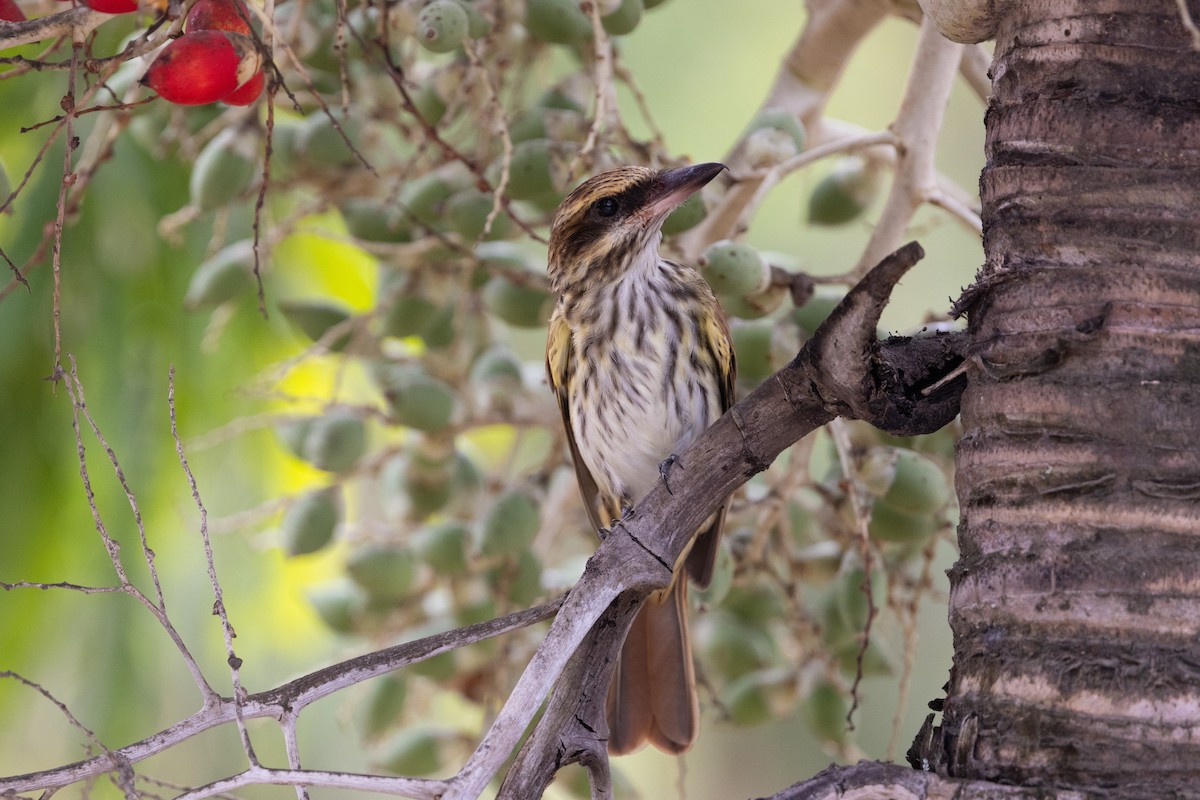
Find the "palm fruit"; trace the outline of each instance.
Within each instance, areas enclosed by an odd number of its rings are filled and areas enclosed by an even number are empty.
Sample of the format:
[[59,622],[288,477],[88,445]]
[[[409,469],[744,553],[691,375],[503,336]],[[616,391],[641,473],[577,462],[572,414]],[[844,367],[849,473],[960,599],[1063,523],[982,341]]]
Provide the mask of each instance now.
[[377,543],[356,546],[346,558],[346,571],[350,578],[368,594],[372,600],[393,603],[405,597],[412,588],[416,574],[417,562],[415,555],[411,550],[391,544]]
[[469,20],[466,10],[457,0],[433,0],[420,11],[417,20],[416,36],[421,45],[432,52],[439,53],[449,52],[457,48],[468,34]]
[[808,218],[811,223],[826,225],[844,224],[858,218],[869,206],[881,189],[881,182],[878,170],[872,163],[860,156],[849,156],[841,160],[830,173],[820,180],[813,190],[808,202]]
[[186,308],[193,311],[218,306],[249,290],[253,283],[254,254],[252,241],[244,240],[228,245],[197,267],[189,283],[183,302]]
[[335,487],[305,493],[285,511],[281,524],[281,537],[283,549],[288,556],[302,555],[318,551],[331,541],[340,515],[338,494]]
[[335,409],[313,420],[304,443],[303,458],[317,468],[331,472],[343,472],[353,467],[365,451],[366,443],[365,425],[362,420],[346,409]]
[[739,297],[765,289],[770,282],[770,269],[757,250],[747,244],[730,240],[722,240],[709,246],[699,260],[701,273],[717,295],[732,297]]
[[480,553],[486,556],[516,556],[528,549],[539,528],[539,518],[537,506],[529,495],[519,490],[510,490],[498,496],[478,527],[476,546]]
[[250,135],[250,131],[240,128],[226,128],[213,137],[197,156],[189,181],[190,199],[191,205],[202,211],[209,211],[226,205],[241,196],[250,186],[258,172],[257,136]]
[[624,35],[632,32],[640,22],[644,8],[643,0],[620,0],[619,4],[615,10],[602,16],[601,21],[604,28],[610,35]]
[[470,536],[470,529],[463,523],[453,519],[427,525],[413,534],[411,541],[414,552],[437,573],[445,575],[461,575],[466,573],[468,568],[467,547]]
[[534,38],[544,42],[556,44],[580,44],[593,36],[591,22],[581,9],[577,0],[526,0],[525,27]]
[[385,397],[392,420],[399,424],[429,433],[434,433],[444,429],[450,422],[454,412],[455,402],[455,392],[450,386],[426,373],[418,366],[411,364],[397,364],[389,362],[375,364],[373,374]]
[[504,275],[495,275],[488,280],[481,293],[484,306],[490,313],[512,326],[524,328],[544,328],[549,320],[554,304],[553,298],[545,290],[519,284]]
[[696,192],[687,198],[683,203],[670,213],[664,221],[661,229],[664,235],[669,236],[684,232],[698,225],[704,218],[707,212],[701,192]]

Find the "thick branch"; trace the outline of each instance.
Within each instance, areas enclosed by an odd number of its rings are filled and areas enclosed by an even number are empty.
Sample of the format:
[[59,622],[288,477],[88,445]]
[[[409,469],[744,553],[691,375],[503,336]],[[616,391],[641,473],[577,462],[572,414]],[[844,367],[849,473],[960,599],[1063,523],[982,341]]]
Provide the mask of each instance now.
[[[553,686],[573,659],[569,680],[563,681],[534,737],[542,753],[522,756],[508,796],[526,796],[525,788],[546,785],[561,765],[580,760],[604,779],[603,698],[611,668],[630,621],[650,592],[669,585],[671,569],[697,528],[733,491],[766,467],[786,448],[839,414],[866,420],[894,433],[934,431],[955,417],[964,378],[936,383],[962,360],[966,337],[952,334],[922,339],[894,338],[880,344],[873,339],[880,314],[894,285],[923,254],[915,242],[891,255],[857,285],[793,360],[728,412],[681,454],[678,464],[686,479],[673,478],[670,491],[662,481],[616,526],[589,561],[584,574],[567,598],[521,613],[372,653],[320,670],[272,690],[247,697],[239,710],[243,719],[293,716],[307,705],[338,690],[399,667],[560,613],[483,741],[458,775],[435,788],[448,787],[444,798],[477,798],[510,756]],[[59,787],[136,763],[217,725],[234,721],[239,709],[232,699],[218,698],[190,717],[142,741],[97,758],[48,771],[0,779],[0,794]],[[282,773],[254,766],[246,774],[228,779],[239,785],[272,781]],[[290,770],[287,782],[304,783],[300,771]],[[344,780],[317,772],[313,782]],[[356,788],[372,776],[352,776]],[[921,390],[938,384],[926,398]],[[418,795],[432,788],[422,782]]]
[[979,781],[970,781],[941,777],[929,771],[917,771],[902,765],[863,761],[850,766],[831,766],[812,778],[794,785],[762,800],[873,800],[881,797],[890,800],[1081,800],[1082,796],[1074,792],[1057,792],[1051,789],[1008,786]]
[[[895,283],[924,254],[914,242],[892,255],[860,282],[793,360],[725,414],[679,456],[675,469],[682,469],[686,481],[659,482],[601,544],[518,685],[493,726],[463,771],[454,780],[446,798],[475,798],[500,769],[583,637],[580,633],[567,653],[544,652],[565,642],[555,631],[570,626],[575,632],[583,621],[592,629],[587,651],[576,658],[587,669],[583,682],[563,681],[516,765],[527,774],[509,774],[504,797],[534,796],[562,765],[596,755],[606,737],[600,699],[630,619],[650,592],[668,585],[672,575],[662,564],[675,564],[694,533],[727,497],[796,441],[840,414],[886,424],[896,432],[934,431],[954,418],[964,379],[948,381],[924,399],[919,391],[945,373],[896,368],[889,357],[905,353],[915,340],[893,340],[889,348],[873,341],[879,316]],[[636,590],[640,595],[601,624],[592,625],[619,594]],[[940,337],[958,355],[940,360],[947,370],[961,361],[962,337]],[[535,685],[544,687],[539,695],[526,691]],[[889,401],[881,395],[893,390],[898,396]],[[600,604],[585,595],[597,592]],[[553,664],[553,675],[540,671]]]

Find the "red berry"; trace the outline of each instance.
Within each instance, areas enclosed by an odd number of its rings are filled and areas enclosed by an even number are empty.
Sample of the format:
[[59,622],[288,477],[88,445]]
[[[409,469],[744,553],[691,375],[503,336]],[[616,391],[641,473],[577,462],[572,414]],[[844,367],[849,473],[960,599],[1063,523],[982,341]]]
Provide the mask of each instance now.
[[19,22],[26,21],[27,18],[14,0],[0,0],[0,20],[12,22]]
[[185,30],[191,32],[210,29],[230,31],[247,35],[251,35],[251,28],[248,22],[250,15],[241,0],[197,0],[187,15],[185,22]]
[[261,69],[255,75],[231,93],[221,98],[221,101],[229,105],[240,106],[247,106],[256,101],[263,91],[265,80]]
[[195,105],[211,103],[223,98],[251,79],[261,66],[259,55],[251,39],[241,34],[217,30],[203,30],[186,34],[168,43],[148,69],[141,81],[170,102],[183,105]]
[[130,13],[138,10],[139,4],[136,0],[83,0],[84,4],[93,9],[99,11],[106,13],[115,14]]

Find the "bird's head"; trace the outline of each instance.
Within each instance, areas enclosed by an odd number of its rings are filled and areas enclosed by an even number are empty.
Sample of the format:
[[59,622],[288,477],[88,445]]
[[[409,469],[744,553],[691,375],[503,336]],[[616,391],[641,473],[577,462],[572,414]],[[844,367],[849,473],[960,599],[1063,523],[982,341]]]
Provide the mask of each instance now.
[[659,170],[638,166],[621,167],[597,175],[583,182],[561,202],[551,225],[548,270],[553,288],[560,294],[571,288],[582,290],[618,279],[643,257],[656,259],[662,223],[671,211],[726,168],[721,163],[705,163],[681,168]]

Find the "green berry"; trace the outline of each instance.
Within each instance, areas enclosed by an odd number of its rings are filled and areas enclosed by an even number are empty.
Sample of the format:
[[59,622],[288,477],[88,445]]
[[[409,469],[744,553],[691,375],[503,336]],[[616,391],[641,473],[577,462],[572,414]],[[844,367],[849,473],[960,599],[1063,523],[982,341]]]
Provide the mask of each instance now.
[[543,593],[541,581],[542,566],[540,560],[535,554],[526,549],[515,555],[512,561],[489,570],[488,577],[489,584],[495,589],[503,587],[506,591],[505,596],[514,605],[520,607],[530,607]]
[[762,108],[748,126],[750,131],[770,129],[783,132],[793,145],[792,156],[802,151],[805,145],[806,133],[803,125],[793,113],[780,107],[771,107]]
[[930,459],[908,449],[897,449],[894,478],[882,501],[899,510],[913,514],[931,515],[945,507],[950,497],[950,487],[945,474],[939,465]]
[[401,189],[398,200],[402,218],[418,222],[427,227],[438,229],[442,227],[444,204],[461,186],[461,177],[450,171],[435,171],[410,180]]
[[773,312],[781,306],[788,294],[788,288],[782,284],[771,284],[763,291],[743,296],[728,296],[721,298],[722,307],[727,315],[745,320],[759,319]]
[[412,545],[415,553],[437,573],[445,575],[461,575],[467,572],[468,564],[466,550],[470,534],[467,526],[459,521],[450,520],[428,525],[415,532],[412,537]]
[[357,158],[347,141],[357,145],[361,138],[361,122],[354,116],[338,119],[336,127],[330,115],[323,111],[316,111],[307,117],[298,135],[298,149],[306,161],[323,167],[342,167],[349,166],[357,162]]
[[[494,202],[492,194],[470,188],[457,193],[447,200],[445,210],[450,229],[467,241],[474,241],[482,236],[486,222],[493,209]],[[511,219],[502,208],[494,218],[487,240],[506,239],[511,233],[512,228]]]
[[[258,137],[241,128],[226,128],[212,138],[199,154],[193,167],[189,183],[191,204],[201,211],[209,211],[226,205],[241,196],[249,187],[259,170],[258,161]],[[6,191],[0,201],[7,197]]]
[[339,208],[350,235],[358,239],[370,242],[407,242],[412,240],[411,227],[404,223],[397,209],[386,205],[372,198],[348,198],[342,202]]
[[356,547],[347,557],[346,572],[353,581],[367,592],[372,599],[392,603],[405,597],[411,589],[415,578],[417,565],[413,552],[407,549],[388,544],[369,544]]
[[610,35],[625,35],[632,32],[640,22],[644,8],[643,0],[621,0],[620,4],[617,9],[602,17],[601,21],[604,28]]
[[198,267],[190,280],[183,302],[188,310],[194,311],[204,308],[213,308],[233,299],[249,290],[253,284],[253,267],[254,263],[253,244],[249,239],[228,245]]
[[591,38],[593,34],[590,18],[581,11],[578,0],[526,0],[525,26],[533,37],[544,42],[556,44],[579,44]]
[[709,246],[702,256],[699,263],[702,275],[716,293],[723,296],[737,297],[765,289],[770,279],[770,271],[765,261],[755,249],[747,244],[730,240],[722,240]]
[[431,656],[421,661],[409,665],[408,669],[411,673],[437,681],[443,681],[453,677],[457,670],[457,664],[456,651],[451,650]]
[[[862,632],[866,627],[869,611],[868,600],[864,588],[864,570],[859,566],[842,574],[833,589],[836,607],[846,628],[857,633]],[[883,608],[886,602],[886,577],[876,566],[872,571],[870,582],[871,600],[877,613]]]
[[348,634],[356,630],[367,605],[367,597],[355,584],[347,580],[339,580],[313,589],[308,594],[309,601],[323,623],[332,630],[338,633]]
[[739,322],[730,326],[730,333],[736,356],[738,379],[751,386],[757,386],[773,374],[776,368],[772,355],[772,339],[774,328],[774,321]]
[[340,515],[337,489],[330,488],[307,493],[298,498],[286,511],[281,523],[281,538],[284,551],[289,556],[301,555],[315,552],[325,547],[332,539]]
[[439,310],[433,302],[419,295],[413,294],[401,294],[396,298],[391,306],[382,316],[383,335],[401,338],[420,335],[431,325]]
[[778,592],[766,586],[754,586],[747,585],[731,587],[722,605],[723,610],[733,614],[749,625],[762,626],[771,621],[785,617],[787,610]]
[[497,345],[482,352],[472,364],[469,376],[470,383],[484,385],[492,385],[510,393],[517,391],[522,386],[522,369],[519,360],[506,346]]
[[661,228],[664,235],[669,236],[684,232],[698,225],[704,218],[707,212],[700,192],[696,192],[690,196],[667,216]]
[[845,740],[847,732],[847,716],[849,707],[846,699],[835,685],[823,679],[813,687],[803,704],[803,714],[811,729],[817,736],[827,741],[840,743]]
[[698,626],[697,637],[701,650],[719,675],[727,679],[733,679],[769,666],[775,656],[775,647],[769,635],[763,630],[722,611],[709,614],[702,618],[702,624]]
[[468,15],[468,29],[467,36],[470,38],[481,38],[489,34],[493,28],[492,23],[484,14],[480,12],[474,2],[465,1],[460,3]]
[[554,304],[553,298],[543,290],[517,284],[506,276],[498,275],[492,277],[484,287],[481,294],[484,306],[490,313],[512,326],[523,328],[544,328],[549,320]]
[[442,430],[450,423],[455,407],[455,393],[452,387],[426,373],[417,366],[386,362],[375,365],[373,374],[387,401],[391,417],[396,423],[429,433],[435,433]]
[[435,53],[445,53],[455,50],[467,35],[470,26],[467,12],[457,0],[434,0],[423,8],[418,16],[416,35],[422,46]]
[[336,409],[313,420],[304,444],[303,457],[317,468],[331,472],[344,472],[353,467],[365,452],[366,435],[364,422],[346,409]]
[[375,679],[372,683],[369,697],[366,702],[363,723],[366,733],[370,736],[376,736],[398,722],[407,698],[407,683],[404,678],[396,674],[389,674]]
[[509,166],[509,182],[506,189],[508,195],[515,200],[537,200],[549,196],[555,196],[562,190],[563,165],[559,163],[559,149],[551,139],[532,139],[515,144]]
[[756,671],[741,676],[730,682],[723,693],[722,701],[729,714],[730,721],[737,725],[748,726],[758,725],[768,721],[775,716],[770,698],[779,680],[769,671]]
[[478,530],[478,549],[484,556],[516,556],[528,549],[539,528],[539,516],[537,506],[529,495],[521,491],[511,490],[500,495],[486,514]]
[[878,194],[881,187],[878,171],[862,157],[851,156],[841,160],[830,173],[818,182],[809,198],[808,218],[811,223],[825,225],[835,225],[847,223],[861,216]]

